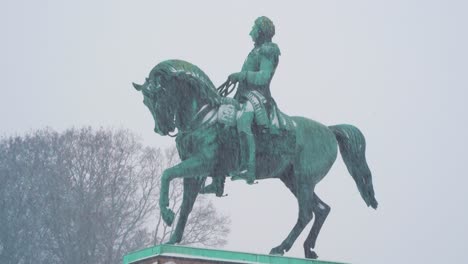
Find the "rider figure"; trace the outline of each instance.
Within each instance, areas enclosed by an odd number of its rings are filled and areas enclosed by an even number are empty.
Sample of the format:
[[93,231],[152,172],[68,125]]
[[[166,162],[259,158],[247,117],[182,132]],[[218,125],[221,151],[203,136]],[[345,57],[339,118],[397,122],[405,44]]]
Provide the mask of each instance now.
[[270,83],[278,64],[280,51],[277,45],[271,41],[275,33],[275,28],[273,22],[268,18],[263,16],[256,19],[250,34],[254,43],[254,47],[244,62],[241,72],[234,73],[229,76],[228,80],[233,83],[240,83],[234,98],[238,100],[242,106],[239,112],[237,122],[237,127],[240,143],[240,169],[232,175],[232,180],[240,179],[244,179],[250,184],[254,183],[255,177],[255,141],[252,129],[252,125],[254,118],[257,125],[274,132],[274,127],[270,125],[273,121],[272,119],[277,113],[277,109],[276,104],[271,96],[270,89]]

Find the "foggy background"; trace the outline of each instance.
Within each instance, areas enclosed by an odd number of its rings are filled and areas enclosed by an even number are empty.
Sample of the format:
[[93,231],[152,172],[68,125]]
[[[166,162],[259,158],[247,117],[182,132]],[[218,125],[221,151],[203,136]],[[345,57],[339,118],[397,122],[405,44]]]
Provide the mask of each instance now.
[[[166,59],[184,59],[200,67],[218,87],[230,73],[239,71],[253,44],[248,34],[256,17],[266,15],[276,24],[275,41],[283,52],[270,88],[282,112],[311,118],[327,125],[350,123],[361,129],[367,139],[367,159],[373,175],[374,186],[379,206],[377,211],[367,208],[340,157],[328,175],[316,188],[316,192],[332,209],[318,239],[316,251],[321,259],[357,263],[430,263],[468,263],[467,175],[466,171],[468,142],[467,74],[468,70],[467,3],[463,1],[291,1],[287,2],[255,1],[0,1],[0,135],[19,134],[47,126],[60,131],[73,126],[122,127],[137,131],[148,145],[165,147],[173,144],[173,139],[161,137],[153,132],[153,119],[142,102],[142,95],[132,88],[131,82],[142,83],[153,66]],[[225,250],[265,253],[281,243],[296,222],[297,202],[279,180],[266,180],[252,186],[227,180],[225,198],[212,198],[218,209],[231,217],[233,227]],[[310,229],[310,223],[286,256],[303,257],[302,244]]]

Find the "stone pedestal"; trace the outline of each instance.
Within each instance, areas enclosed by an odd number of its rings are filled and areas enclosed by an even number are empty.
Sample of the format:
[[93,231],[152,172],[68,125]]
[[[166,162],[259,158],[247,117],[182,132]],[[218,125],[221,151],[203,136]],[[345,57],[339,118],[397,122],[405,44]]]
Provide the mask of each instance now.
[[344,264],[342,263],[318,260],[295,258],[279,256],[257,254],[237,252],[221,250],[208,249],[168,245],[161,245],[130,253],[124,257],[123,264],[205,264],[212,263],[225,264],[241,263],[245,264],[250,263],[258,263],[289,264]]

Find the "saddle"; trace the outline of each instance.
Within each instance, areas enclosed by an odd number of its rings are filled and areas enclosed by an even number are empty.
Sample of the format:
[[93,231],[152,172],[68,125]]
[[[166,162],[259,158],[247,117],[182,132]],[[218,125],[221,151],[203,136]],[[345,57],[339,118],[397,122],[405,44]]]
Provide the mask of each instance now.
[[[281,112],[273,101],[273,105],[268,112],[266,102],[261,94],[252,92],[249,101],[253,104],[255,113],[254,122],[252,129],[255,137],[256,151],[256,160],[258,165],[260,161],[268,159],[271,160],[265,164],[272,164],[272,161],[287,159],[286,156],[293,156],[296,149],[290,146],[295,146],[296,140],[296,131],[295,133],[296,123],[289,116]],[[217,109],[213,109],[205,116],[206,124],[220,124],[226,128],[235,128],[237,125],[237,120],[241,106],[239,102],[233,98],[223,97],[221,103]],[[212,183],[202,188],[199,193],[214,193],[219,197],[223,196],[224,190],[225,176],[221,175],[215,175],[212,179]],[[281,156],[272,155],[276,153]],[[264,170],[268,170],[266,167]]]
[[[254,111],[254,124],[259,132],[270,134],[280,134],[295,132],[295,123],[292,118],[280,111],[277,106],[275,101],[272,98],[268,101],[262,94],[257,91],[250,91],[243,96],[253,105]],[[241,105],[238,101],[232,98],[224,97],[218,110],[217,118],[218,122],[227,126],[235,126],[236,122],[239,117],[238,111]]]

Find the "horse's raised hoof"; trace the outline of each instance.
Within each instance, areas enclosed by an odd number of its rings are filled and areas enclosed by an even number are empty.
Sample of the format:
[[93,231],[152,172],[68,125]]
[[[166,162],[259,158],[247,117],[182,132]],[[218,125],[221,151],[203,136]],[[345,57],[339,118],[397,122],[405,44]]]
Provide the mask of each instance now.
[[165,223],[169,226],[171,226],[174,220],[175,216],[174,212],[170,209],[166,208],[161,208],[161,211],[162,217]]
[[277,246],[279,247],[276,247],[272,249],[271,250],[269,254],[272,255],[278,255],[283,256],[284,254],[284,249],[281,248],[281,246]]
[[305,258],[312,259],[317,259],[318,257],[318,255],[311,249],[304,249],[305,251]]

